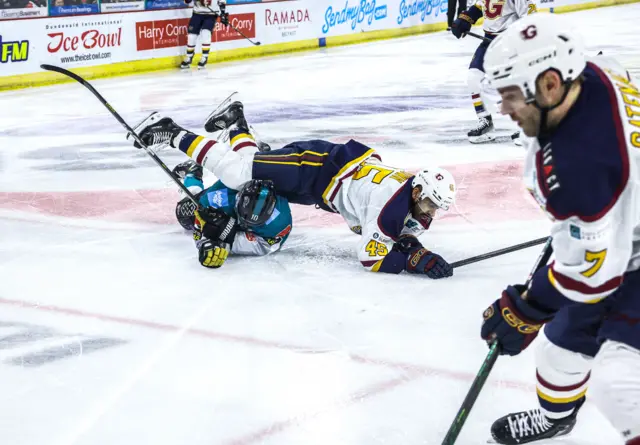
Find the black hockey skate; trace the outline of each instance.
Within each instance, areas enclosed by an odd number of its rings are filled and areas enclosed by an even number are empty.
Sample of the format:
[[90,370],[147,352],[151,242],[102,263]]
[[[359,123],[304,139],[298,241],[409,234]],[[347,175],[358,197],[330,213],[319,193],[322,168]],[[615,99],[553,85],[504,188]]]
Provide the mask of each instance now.
[[175,166],[172,172],[174,176],[182,180],[189,174],[193,175],[198,180],[202,181],[203,177],[203,167],[192,160],[188,160]]
[[468,132],[468,138],[471,143],[480,143],[489,142],[495,140],[494,128],[491,115],[486,117],[479,118],[479,123],[477,127]]
[[[139,136],[146,146],[164,146],[171,145],[174,137],[183,129],[176,124],[171,118],[163,116],[156,112],[154,112],[133,128],[134,132]],[[132,135],[128,132],[126,140],[133,141],[136,148],[141,148],[138,142],[133,139]]]
[[242,103],[238,101],[235,101],[228,105],[223,102],[213,113],[211,113],[205,122],[204,127],[207,132],[211,133],[226,130],[235,127],[240,130],[249,133],[249,126],[244,115],[244,107]]
[[185,58],[182,62],[180,66],[180,69],[184,69],[182,70],[188,69],[191,67],[192,59],[193,61],[193,56],[191,57]]
[[523,145],[523,141],[521,137],[521,133],[519,130],[511,135],[512,142],[517,146],[521,146]]
[[197,67],[198,65],[198,69],[204,69],[206,66],[208,61],[208,57],[202,56],[199,61]]
[[513,413],[503,417],[494,422],[491,428],[491,434],[496,443],[507,445],[519,445],[569,434],[575,426],[577,414],[584,401],[576,407],[572,414],[562,419],[548,419],[539,408],[532,410]]

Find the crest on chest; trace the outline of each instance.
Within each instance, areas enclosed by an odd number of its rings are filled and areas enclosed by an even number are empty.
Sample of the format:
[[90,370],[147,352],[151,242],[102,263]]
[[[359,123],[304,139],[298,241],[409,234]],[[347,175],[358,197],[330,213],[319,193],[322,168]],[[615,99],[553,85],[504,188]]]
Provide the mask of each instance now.
[[527,174],[528,180],[526,181],[528,190],[539,205],[551,219],[555,219],[547,210],[547,202],[551,194],[555,191],[560,189],[561,185],[558,178],[554,161],[554,156],[551,143],[547,143],[544,147],[535,154],[535,161],[532,168]]
[[552,147],[552,143],[547,143],[537,155],[536,165],[537,177],[544,195],[547,197],[554,191],[560,188],[560,184],[556,172]]

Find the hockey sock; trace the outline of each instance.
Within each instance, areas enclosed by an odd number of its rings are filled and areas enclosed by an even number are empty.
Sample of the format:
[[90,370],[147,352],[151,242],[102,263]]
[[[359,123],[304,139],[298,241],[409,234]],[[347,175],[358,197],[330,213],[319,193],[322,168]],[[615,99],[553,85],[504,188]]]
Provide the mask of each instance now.
[[174,140],[179,141],[176,147],[201,165],[210,149],[217,143],[217,141],[200,136],[187,131],[183,131]]
[[254,152],[258,151],[258,147],[253,136],[250,134],[243,131],[237,130],[231,130],[229,135],[230,137],[230,142],[232,150],[235,151],[243,150],[243,155],[250,151]]
[[486,109],[482,100],[481,96],[478,92],[477,94],[472,94],[472,99],[475,110],[479,118],[488,117],[490,116],[490,114]]
[[541,337],[541,341],[536,349],[536,360],[537,394],[541,409],[548,419],[560,419],[571,415],[577,407],[583,403],[591,375],[591,369],[593,365],[593,358],[584,354],[560,347],[547,338],[545,329],[545,336]]
[[590,376],[590,372],[578,382],[568,385],[557,385],[551,383],[540,375],[540,371],[538,368],[537,377],[537,394],[540,405],[547,418],[554,419],[559,419],[564,418],[572,414],[577,405],[581,404],[586,393]]
[[186,60],[191,60],[194,56],[197,37],[197,35],[195,34],[188,34],[188,38],[186,54]]
[[204,59],[208,58],[211,42],[211,31],[204,29],[206,30],[202,30],[201,35],[202,52],[202,56]]

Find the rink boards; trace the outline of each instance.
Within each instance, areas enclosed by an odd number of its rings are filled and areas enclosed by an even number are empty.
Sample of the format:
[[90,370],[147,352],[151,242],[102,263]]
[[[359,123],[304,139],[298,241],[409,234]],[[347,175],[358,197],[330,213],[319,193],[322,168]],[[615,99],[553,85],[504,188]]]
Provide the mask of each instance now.
[[[188,21],[192,11],[188,9],[170,9],[154,11],[137,11],[62,17],[43,17],[0,21],[0,90],[12,89],[67,81],[61,75],[40,70],[40,65],[44,63],[56,65],[73,70],[90,79],[94,78],[177,67],[186,45]],[[213,51],[208,63],[334,46],[443,30],[446,26],[447,2],[440,0],[294,0],[229,6],[231,24],[248,37],[261,44],[254,45],[232,29],[218,23],[213,34]],[[586,0],[540,0],[538,7],[560,12],[633,2],[638,0],[608,0],[593,2]],[[196,52],[200,51],[199,43]]]

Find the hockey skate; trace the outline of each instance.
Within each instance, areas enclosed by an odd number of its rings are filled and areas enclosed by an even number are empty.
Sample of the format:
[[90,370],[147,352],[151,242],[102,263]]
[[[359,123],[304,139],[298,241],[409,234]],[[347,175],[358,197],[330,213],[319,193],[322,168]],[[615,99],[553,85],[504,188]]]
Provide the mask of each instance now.
[[[176,124],[171,118],[163,116],[156,112],[154,112],[133,128],[134,131],[147,147],[163,148],[170,145],[176,135],[183,129]],[[135,148],[142,148],[138,142],[133,137],[129,132],[126,137],[129,142],[134,141]]]
[[522,146],[523,144],[523,142],[521,137],[521,133],[519,130],[511,135],[512,142],[517,146]]
[[193,56],[189,57],[185,57],[180,66],[180,69],[184,70],[190,68],[193,58]]
[[468,132],[468,137],[470,142],[475,144],[489,142],[495,140],[494,128],[491,115],[486,117],[479,118],[479,123],[477,127]]
[[197,65],[198,69],[200,70],[205,68],[208,61],[208,56],[202,56],[199,61]]
[[575,409],[572,414],[562,419],[553,419],[547,418],[539,408],[532,410],[509,414],[495,421],[491,428],[491,432],[495,443],[507,445],[519,445],[569,434],[575,426],[577,414],[584,400]]
[[205,130],[210,133],[227,130],[234,128],[249,133],[249,126],[244,115],[243,109],[244,107],[242,103],[238,101],[235,101],[230,104],[226,105],[225,101],[212,113],[207,118],[204,125]]

